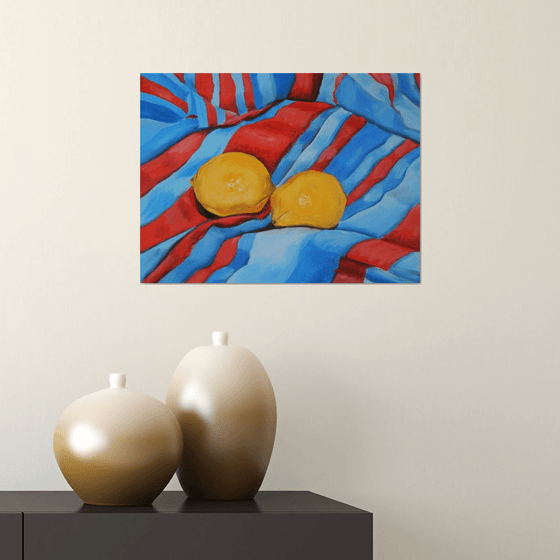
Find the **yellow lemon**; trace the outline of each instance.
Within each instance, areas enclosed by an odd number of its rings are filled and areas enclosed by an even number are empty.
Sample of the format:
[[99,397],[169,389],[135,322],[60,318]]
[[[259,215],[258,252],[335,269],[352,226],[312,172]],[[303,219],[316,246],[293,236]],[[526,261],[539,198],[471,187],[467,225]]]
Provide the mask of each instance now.
[[268,170],[258,159],[251,155],[239,152],[231,152],[218,155],[201,166],[191,181],[196,198],[204,208],[210,212],[219,216],[226,216],[245,213],[255,213],[260,211],[265,205],[274,189]]
[[324,229],[335,227],[339,222],[346,206],[346,196],[339,181],[333,176],[327,173],[309,170],[297,174],[275,190],[271,198],[271,218],[274,226],[307,226]]

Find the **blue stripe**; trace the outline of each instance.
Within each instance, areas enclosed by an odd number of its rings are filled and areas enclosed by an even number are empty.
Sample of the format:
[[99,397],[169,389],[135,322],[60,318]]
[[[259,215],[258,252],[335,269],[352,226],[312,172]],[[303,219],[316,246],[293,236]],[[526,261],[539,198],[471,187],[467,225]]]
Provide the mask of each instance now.
[[196,75],[195,73],[184,73],[185,83],[186,87],[193,92],[196,91],[195,81]]
[[311,143],[305,149],[297,159],[281,181],[284,182],[288,180],[296,174],[302,171],[309,169],[317,160],[322,153],[332,142],[346,120],[352,115],[343,109],[337,109],[334,113],[329,116]]
[[[234,133],[245,124],[243,122],[228,128],[216,129],[209,133],[199,148],[183,166],[177,171],[157,185],[141,199],[141,225],[143,226],[153,221],[166,210],[171,207],[190,186],[190,181],[197,171],[199,167],[213,157],[222,153]],[[271,118],[283,107],[293,102],[285,101],[273,107],[264,114],[251,121],[255,122]]]
[[336,107],[325,111],[313,120],[305,131],[301,135],[294,144],[286,156],[283,157],[273,174],[272,179],[273,184],[278,185],[284,182],[285,175],[303,151],[313,140],[320,130],[327,118],[338,110]]
[[352,246],[368,238],[358,233],[332,230],[318,230],[306,240],[298,254],[295,267],[287,282],[294,283],[331,283],[335,275],[341,257],[345,255]]
[[174,74],[149,74],[143,73],[142,76],[168,90],[177,97],[182,100],[185,100],[190,90],[187,86],[180,81]]
[[[325,172],[332,174],[342,183],[350,176],[360,162],[373,150],[384,144],[391,135],[374,125],[366,124],[362,129],[358,131],[350,141],[342,148],[325,169]],[[350,192],[345,185],[345,193]]]
[[169,126],[157,133],[141,147],[140,153],[141,165],[151,160],[159,155],[176,143],[198,129],[198,124],[197,119],[185,119],[184,121]]
[[381,102],[387,106],[390,106],[390,101],[388,88],[373,78],[373,77],[366,73],[348,74],[364,91],[366,93],[373,98]]
[[166,100],[164,100],[150,94],[141,93],[140,102],[140,114],[141,118],[146,118],[169,123],[178,122],[186,118],[185,112]]
[[[413,104],[411,100],[399,93],[400,94],[395,93],[394,104],[395,108],[401,116],[404,123],[411,131],[413,129],[419,131],[420,127],[420,115],[417,106]],[[418,142],[419,140],[419,133],[418,135]]]
[[402,74],[397,74],[398,78],[399,88],[405,96],[409,98],[416,106],[420,106],[420,93],[413,73],[400,73]]
[[252,84],[254,104],[257,109],[260,109],[264,107],[263,101],[259,86],[258,78],[259,74],[251,73],[253,74],[249,74],[250,80]]
[[220,85],[219,74],[217,73],[213,73],[211,74],[214,87],[213,92],[212,99],[210,100],[212,105],[215,107],[219,107],[219,103],[220,97],[219,98],[220,90]]
[[238,114],[243,114],[248,112],[248,110],[244,98],[244,89],[242,75],[241,73],[232,74],[235,87],[235,93],[236,103],[238,110]]
[[175,244],[178,241],[182,238],[194,228],[190,228],[190,229],[175,236],[142,253],[141,252],[140,260],[141,280],[144,280],[159,264]]
[[306,237],[313,234],[315,230],[308,228],[288,228],[261,232],[256,235],[247,265],[236,272],[229,279],[229,283],[285,283],[295,267],[295,258],[300,246],[304,242]]
[[218,124],[222,124],[225,122],[226,118],[226,114],[225,110],[219,107],[215,107],[217,118],[217,122]]
[[229,228],[211,227],[202,239],[195,245],[190,254],[184,261],[172,270],[160,280],[160,283],[183,283],[197,271],[208,266],[213,262],[218,251],[224,241],[243,233],[261,229],[270,223],[270,216],[260,220],[251,220],[240,225]]
[[333,95],[335,82],[339,74],[335,73],[324,73],[322,81],[317,99],[317,101],[334,104],[334,99]]
[[197,116],[199,120],[199,125],[201,129],[208,127],[208,118],[206,102],[201,96],[197,94],[193,94],[192,99],[194,106],[194,112]]
[[191,181],[201,165],[222,152],[235,132],[231,129],[216,129],[206,137],[199,148],[183,166],[169,177],[162,181],[141,199],[141,227],[153,221],[174,204],[191,186]]
[[371,267],[366,270],[364,284],[366,279],[369,283],[409,283],[411,282],[393,274],[389,272],[375,267]]
[[277,99],[275,83],[271,74],[265,73],[256,74],[257,78],[258,86],[262,99],[263,107],[273,102]]
[[415,129],[411,129],[405,124],[401,115],[392,107],[374,98],[365,91],[353,80],[346,76],[339,85],[337,92],[337,97],[339,105],[356,114],[365,118],[370,122],[388,131],[411,139],[417,142],[419,141],[419,131]]
[[272,75],[274,80],[276,93],[276,99],[286,99],[295,81],[295,73],[276,73]]
[[366,237],[358,233],[300,227],[272,230],[256,234],[248,263],[230,278],[229,282],[242,283],[327,283],[332,282],[340,259],[352,246]]
[[387,192],[379,202],[347,219],[343,218],[336,229],[359,232],[374,238],[380,238],[392,231],[397,225],[401,223],[412,207],[420,202],[420,190],[419,186],[420,170],[420,160],[416,159],[407,170],[405,176],[399,186]]
[[403,257],[397,261],[390,267],[389,272],[394,275],[407,281],[416,283],[420,282],[420,252],[413,252]]
[[169,126],[169,124],[164,122],[157,121],[150,119],[141,119],[141,125],[140,129],[141,135],[141,147],[149,141],[158,133]]
[[216,271],[207,279],[207,283],[226,283],[234,273],[248,262],[250,253],[256,234],[250,233],[242,236],[237,246],[236,254],[231,263]]
[[[373,169],[381,160],[392,152],[397,147],[406,140],[399,136],[391,135],[387,141],[379,147],[372,150],[361,162],[356,164],[350,176],[344,179],[342,183],[345,191],[348,195],[366,178]],[[337,176],[336,171],[331,170],[330,166],[325,170]],[[339,160],[339,154],[335,159]]]
[[[419,160],[420,148],[416,149],[402,157],[393,167],[385,178],[374,186],[360,198],[346,208],[343,216],[342,221],[346,220],[358,213],[377,204],[386,193],[398,187],[404,179],[412,163]],[[419,177],[417,177],[417,183],[416,188],[420,193],[420,186]]]

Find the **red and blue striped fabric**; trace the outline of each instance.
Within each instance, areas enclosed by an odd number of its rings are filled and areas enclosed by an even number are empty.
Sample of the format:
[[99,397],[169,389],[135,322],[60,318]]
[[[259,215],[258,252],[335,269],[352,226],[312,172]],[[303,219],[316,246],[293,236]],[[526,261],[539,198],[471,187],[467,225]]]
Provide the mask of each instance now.
[[[141,106],[141,281],[147,283],[416,283],[420,282],[420,74],[176,74],[142,74],[140,78]],[[326,230],[304,227],[276,228],[271,225],[269,203],[260,213],[221,217],[210,215],[196,202],[190,182],[200,166],[216,155],[234,150],[256,156],[269,171],[277,187],[297,173],[310,169],[331,173],[339,180],[347,196],[347,207],[337,227]]]

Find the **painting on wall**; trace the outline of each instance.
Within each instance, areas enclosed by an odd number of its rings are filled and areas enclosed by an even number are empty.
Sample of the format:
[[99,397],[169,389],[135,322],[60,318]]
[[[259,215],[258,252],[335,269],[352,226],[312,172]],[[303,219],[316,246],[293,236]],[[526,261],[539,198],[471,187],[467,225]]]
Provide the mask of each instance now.
[[232,74],[216,73],[153,73],[140,75],[141,139],[140,207],[141,282],[150,283],[420,283],[420,75],[412,73],[389,74],[283,73]]

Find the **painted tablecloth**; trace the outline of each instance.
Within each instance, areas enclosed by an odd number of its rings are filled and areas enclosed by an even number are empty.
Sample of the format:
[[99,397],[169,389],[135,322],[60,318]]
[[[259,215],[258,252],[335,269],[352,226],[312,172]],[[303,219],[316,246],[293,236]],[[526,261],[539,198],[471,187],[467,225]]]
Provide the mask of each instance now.
[[[419,283],[420,275],[420,74],[170,74],[141,74],[141,282],[154,283]],[[218,217],[207,213],[196,201],[190,181],[201,165],[220,153],[237,151],[254,155],[266,166],[277,187],[297,173],[310,169],[332,174],[339,180],[347,196],[347,206],[336,228],[323,230],[306,227],[275,228],[271,224],[269,203],[260,213]]]

